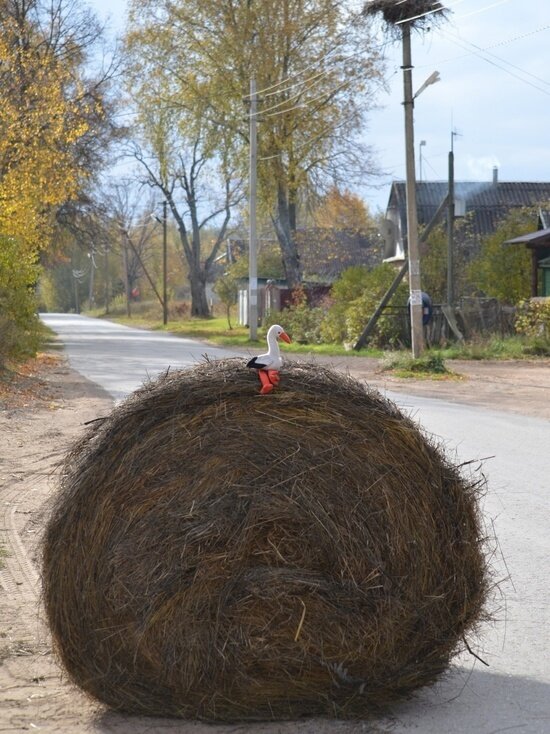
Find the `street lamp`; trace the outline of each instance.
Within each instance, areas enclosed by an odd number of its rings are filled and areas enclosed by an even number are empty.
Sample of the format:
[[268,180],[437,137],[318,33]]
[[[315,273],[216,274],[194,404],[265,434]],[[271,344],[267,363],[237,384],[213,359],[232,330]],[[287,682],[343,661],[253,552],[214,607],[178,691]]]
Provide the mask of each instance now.
[[434,71],[425,81],[414,95],[413,100],[417,98],[427,87],[439,81],[440,81],[440,75],[438,71]]

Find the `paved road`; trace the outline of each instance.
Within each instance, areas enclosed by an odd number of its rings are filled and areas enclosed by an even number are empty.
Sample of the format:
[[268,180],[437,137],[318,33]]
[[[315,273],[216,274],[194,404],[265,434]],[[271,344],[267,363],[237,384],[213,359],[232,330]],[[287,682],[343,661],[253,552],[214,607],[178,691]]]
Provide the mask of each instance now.
[[[438,436],[458,462],[484,460],[482,469],[489,479],[489,490],[483,504],[489,534],[496,532],[499,542],[494,558],[495,579],[501,582],[493,607],[496,622],[483,626],[481,638],[475,649],[491,665],[487,669],[468,655],[460,656],[456,671],[434,689],[424,692],[412,702],[398,709],[395,720],[376,722],[377,731],[408,732],[414,730],[423,734],[492,734],[512,730],[525,734],[547,734],[550,730],[550,588],[548,566],[550,555],[550,533],[547,525],[550,494],[550,474],[548,463],[550,440],[550,422],[429,399],[390,393],[390,397],[420,422],[424,429]],[[133,329],[79,316],[48,314],[43,319],[63,340],[72,366],[118,399],[137,387],[145,377],[171,367],[195,364],[206,351],[212,357],[229,354],[192,341]],[[352,724],[277,724],[276,732],[350,732],[369,731]],[[130,732],[123,720],[107,716],[102,731]],[[260,725],[251,728],[243,727],[243,732],[276,731]],[[177,731],[164,726],[157,730]]]
[[204,355],[214,358],[233,356],[235,352],[218,349],[194,340],[179,338],[166,334],[123,326],[112,322],[78,315],[53,313],[41,315],[42,320],[61,337],[72,367],[92,381],[100,385],[116,400],[120,400],[138,387],[149,377],[153,377],[170,367],[179,369],[192,366],[203,360]]

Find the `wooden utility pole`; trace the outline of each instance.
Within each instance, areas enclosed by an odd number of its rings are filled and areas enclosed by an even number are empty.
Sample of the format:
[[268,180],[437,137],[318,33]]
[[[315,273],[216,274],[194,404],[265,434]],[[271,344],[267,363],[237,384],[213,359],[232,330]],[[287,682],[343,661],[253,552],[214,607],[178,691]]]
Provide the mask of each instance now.
[[406,21],[403,25],[402,37],[403,43],[403,66],[405,131],[406,165],[407,240],[408,244],[409,284],[410,292],[411,327],[412,354],[414,358],[419,357],[424,348],[424,341],[422,319],[422,303],[420,265],[418,242],[418,228],[416,198],[416,184],[414,142],[414,129],[413,114],[414,102],[412,90],[412,73],[411,30],[410,23]]
[[248,300],[249,338],[254,342],[257,338],[258,313],[257,292],[257,224],[256,220],[257,198],[257,104],[256,81],[253,77],[250,81],[250,150],[249,185],[249,287]]
[[109,288],[109,245],[105,243],[104,256],[104,281],[105,279],[104,288],[104,293],[105,313],[108,314],[110,313]]
[[122,253],[123,259],[124,279],[124,283],[126,299],[126,306],[127,316],[131,318],[131,298],[129,276],[128,249],[127,239],[128,235],[121,227],[122,237]]
[[[359,350],[364,347],[378,320],[383,311],[393,296],[406,273],[408,272],[409,263],[406,259],[394,280],[385,294],[370,320],[354,346],[354,350]],[[440,219],[447,205],[448,199],[447,195],[440,204],[433,217],[423,231],[419,239],[419,246],[426,242],[433,229]]]
[[92,309],[95,307],[94,284],[95,269],[96,267],[94,256],[94,250],[92,246],[91,252],[88,255],[90,262],[90,267],[89,290],[89,299],[88,297],[89,304],[89,308]]
[[152,289],[164,310],[165,302],[160,295],[150,274],[147,269],[145,264],[131,238],[127,230],[124,230],[126,241],[132,250],[142,269]]
[[447,304],[452,311],[454,304],[454,217],[455,213],[454,200],[454,153],[452,149],[449,153],[448,166],[448,203],[447,226]]
[[77,276],[75,275],[75,271],[73,271],[74,290],[75,306],[75,310],[76,314],[80,314],[80,305],[79,290],[79,286],[78,288],[79,282]]
[[167,286],[167,202],[165,199],[163,202],[163,297],[162,301],[163,309],[163,324],[166,325],[168,320],[168,309]]

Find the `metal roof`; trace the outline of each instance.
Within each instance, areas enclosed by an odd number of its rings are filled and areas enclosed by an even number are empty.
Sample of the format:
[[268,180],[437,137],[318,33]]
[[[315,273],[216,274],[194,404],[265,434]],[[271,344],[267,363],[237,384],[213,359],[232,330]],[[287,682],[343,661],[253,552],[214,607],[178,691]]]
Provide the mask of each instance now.
[[[464,200],[467,215],[471,213],[473,234],[479,236],[483,236],[492,233],[501,219],[505,216],[512,207],[535,206],[550,202],[550,182],[466,182],[456,181],[454,185],[455,189],[455,198]],[[448,191],[448,181],[436,181],[434,182],[417,182],[416,187],[418,218],[419,224],[423,225],[429,222]],[[406,201],[405,182],[393,182],[387,209],[398,206],[402,223],[402,231],[406,233]]]
[[550,243],[550,228],[540,230],[505,241],[504,244],[529,244],[533,246],[547,247]]
[[[365,265],[372,267],[382,262],[382,239],[374,235],[353,229],[305,228],[296,230],[294,235],[305,279],[318,277],[324,282],[334,281],[344,269],[354,265]],[[246,239],[230,238],[231,257],[226,258],[231,262],[243,255],[249,249]],[[258,241],[259,251],[265,246],[279,248],[278,240],[261,238]]]

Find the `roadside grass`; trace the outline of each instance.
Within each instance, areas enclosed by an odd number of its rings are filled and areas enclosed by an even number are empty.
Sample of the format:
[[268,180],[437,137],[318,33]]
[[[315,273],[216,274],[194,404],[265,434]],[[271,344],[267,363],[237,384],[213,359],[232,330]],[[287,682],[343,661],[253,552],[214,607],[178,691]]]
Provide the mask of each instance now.
[[[226,316],[215,316],[209,319],[193,318],[170,318],[165,326],[158,314],[158,308],[142,308],[135,309],[130,318],[119,308],[113,308],[109,314],[101,310],[88,311],[86,315],[108,319],[121,324],[134,327],[167,332],[183,338],[192,338],[211,343],[212,345],[238,349],[251,348],[263,348],[265,344],[266,329],[259,326],[256,340],[250,340],[248,327],[235,325],[236,317],[232,317],[232,330],[228,326],[228,322]],[[369,348],[358,351],[351,350],[339,344],[302,344],[294,341],[284,345],[284,351],[299,354],[313,354],[331,356],[355,356],[379,358],[385,354],[382,350]]]
[[407,353],[393,353],[386,356],[382,362],[380,369],[381,371],[390,372],[395,376],[402,378],[427,379],[434,380],[461,380],[461,376],[448,369],[441,354],[435,352],[427,351],[420,357],[414,358]]
[[444,348],[433,349],[445,359],[451,360],[455,359],[474,360],[513,360],[530,359],[534,357],[550,357],[550,341],[539,337],[537,338],[514,335],[515,336],[501,337],[495,336],[482,339],[473,339],[462,344],[456,343]]
[[[158,303],[142,302],[132,304],[132,317],[127,317],[124,301],[119,297],[113,302],[109,315],[102,308],[87,312],[88,315],[103,318],[134,327],[168,332],[178,336],[197,339],[219,346],[238,349],[249,348],[261,348],[265,343],[265,329],[259,327],[257,341],[250,341],[248,328],[236,325],[236,314],[230,314],[233,328],[229,329],[226,317],[218,314],[208,320],[177,315],[178,304],[174,304],[166,327],[162,323],[162,315]],[[472,339],[462,344],[454,343],[444,347],[434,347],[425,351],[430,355],[436,355],[443,360],[517,360],[550,357],[550,340],[539,337],[535,338],[517,335],[506,337],[489,337]],[[393,355],[402,356],[406,362],[410,351],[406,348],[390,352],[368,347],[357,352],[340,344],[302,344],[294,342],[284,346],[284,350],[291,353],[333,356],[356,356],[391,359]],[[403,367],[399,369],[420,374],[445,375],[429,368],[412,368]]]

